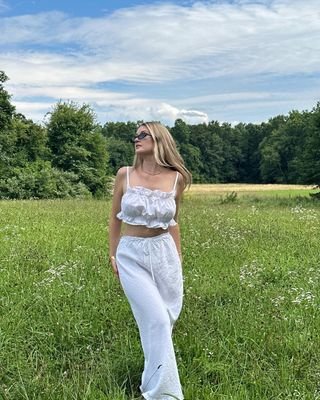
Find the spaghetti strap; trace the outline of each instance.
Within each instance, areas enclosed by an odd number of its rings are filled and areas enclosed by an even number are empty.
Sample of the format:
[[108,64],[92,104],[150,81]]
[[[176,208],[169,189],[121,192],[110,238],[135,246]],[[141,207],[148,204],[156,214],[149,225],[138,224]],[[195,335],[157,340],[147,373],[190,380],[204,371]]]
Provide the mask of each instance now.
[[173,192],[176,188],[176,186],[178,179],[179,173],[177,170],[176,176],[175,183],[174,181]]
[[127,188],[130,187],[129,176],[129,168],[131,167],[127,166]]

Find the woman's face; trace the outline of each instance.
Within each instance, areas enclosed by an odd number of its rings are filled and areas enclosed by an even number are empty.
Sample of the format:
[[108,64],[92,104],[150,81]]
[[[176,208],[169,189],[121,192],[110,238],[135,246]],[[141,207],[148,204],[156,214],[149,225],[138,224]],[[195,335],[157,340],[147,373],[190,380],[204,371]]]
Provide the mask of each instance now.
[[143,125],[138,128],[134,140],[135,150],[136,154],[146,155],[149,154],[153,154],[154,146],[154,142],[152,137],[146,126]]

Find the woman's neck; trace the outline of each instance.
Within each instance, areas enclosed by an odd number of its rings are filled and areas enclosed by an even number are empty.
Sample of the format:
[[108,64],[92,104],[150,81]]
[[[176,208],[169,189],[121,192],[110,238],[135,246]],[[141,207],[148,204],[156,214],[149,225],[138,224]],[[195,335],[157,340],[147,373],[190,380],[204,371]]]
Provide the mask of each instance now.
[[149,158],[144,158],[144,159],[141,165],[141,170],[146,173],[149,174],[160,174],[163,168],[157,164],[155,159],[153,158],[155,157],[151,157]]

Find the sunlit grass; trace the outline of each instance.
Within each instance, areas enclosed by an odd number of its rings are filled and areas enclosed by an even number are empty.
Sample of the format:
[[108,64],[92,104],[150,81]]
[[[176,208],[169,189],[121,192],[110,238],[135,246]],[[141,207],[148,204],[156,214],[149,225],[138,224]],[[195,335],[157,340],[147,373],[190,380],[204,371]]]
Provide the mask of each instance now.
[[307,196],[315,191],[314,186],[306,185],[273,184],[193,184],[187,192],[186,191],[187,195],[192,195],[207,194],[219,196],[227,194],[234,191],[240,196],[252,195],[259,196],[287,196],[285,197],[302,195],[303,196]]
[[[320,367],[319,319],[320,302],[320,243],[319,239],[320,217],[320,203],[305,197],[275,198],[246,195],[237,197],[233,203],[220,203],[226,194],[189,194],[183,200],[180,219],[184,262],[184,308],[174,331],[174,338],[181,379],[186,400],[229,399],[239,400],[302,399],[320,399]],[[0,399],[17,400],[23,399],[56,400],[64,399],[117,400],[132,399],[139,396],[138,388],[143,365],[138,333],[129,307],[107,261],[107,222],[111,202],[99,201],[13,201],[0,203]]]

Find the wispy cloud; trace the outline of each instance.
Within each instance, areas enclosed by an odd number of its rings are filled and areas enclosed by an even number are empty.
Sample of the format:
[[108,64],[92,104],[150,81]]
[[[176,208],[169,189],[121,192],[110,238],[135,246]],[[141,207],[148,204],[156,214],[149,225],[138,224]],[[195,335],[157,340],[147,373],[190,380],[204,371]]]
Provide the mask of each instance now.
[[[209,120],[208,115],[204,112],[175,107],[167,103],[158,101],[151,98],[141,98],[137,95],[129,94],[122,94],[100,90],[93,90],[82,88],[65,87],[60,92],[60,97],[55,97],[58,94],[59,88],[46,87],[30,88],[27,87],[23,88],[19,87],[17,90],[17,98],[24,98],[24,96],[34,96],[34,98],[40,98],[37,96],[48,96],[63,100],[72,99],[80,103],[90,103],[94,108],[100,121],[113,120],[119,121],[152,120],[161,120],[172,125],[176,119],[180,118],[189,123],[207,123]],[[52,109],[52,103],[45,101],[42,103],[38,101],[31,102],[25,101],[15,101],[13,102],[19,111],[27,115],[31,115],[39,121],[43,120],[46,113]]]
[[207,114],[201,111],[181,109],[178,108],[166,103],[160,103],[152,101],[141,101],[140,104],[135,101],[134,103],[115,106],[108,109],[107,116],[112,119],[124,121],[129,120],[160,120],[170,124],[173,124],[175,120],[179,118],[191,124],[208,123],[209,119]]
[[[57,12],[1,18],[3,51],[0,55],[0,64],[10,77],[13,83],[12,90],[18,102],[35,93],[39,96],[48,96],[53,99],[66,98],[89,100],[99,106],[99,112],[109,103],[108,114],[137,115],[136,119],[140,118],[149,103],[149,115],[172,117],[192,118],[204,121],[208,116],[205,108],[199,109],[195,100],[187,111],[176,98],[144,99],[135,93],[119,93],[112,91],[96,90],[101,83],[116,82],[139,83],[145,85],[153,85],[155,92],[159,84],[173,85],[177,82],[217,79],[225,80],[250,76],[266,80],[273,76],[320,74],[320,16],[318,0],[289,0],[249,1],[238,0],[234,2],[198,2],[185,7],[168,3],[139,6],[118,10],[112,14],[99,18],[72,18],[63,13]],[[268,95],[252,93],[267,101]],[[209,97],[216,90],[208,87]]]
[[9,8],[8,4],[3,0],[0,0],[0,13],[4,11],[7,11]]
[[[195,4],[191,7],[183,7],[169,4],[142,6],[121,10],[103,18],[79,18],[73,19],[62,13],[49,13],[9,18],[4,18],[2,22],[2,38],[5,43],[36,45],[57,45],[69,47],[69,55],[75,62],[82,60],[89,64],[90,56],[106,67],[116,65],[116,71],[122,64],[117,77],[113,73],[109,79],[123,79],[123,65],[129,61],[131,65],[135,65],[134,72],[127,68],[126,80],[166,80],[177,79],[180,75],[190,77],[199,68],[202,76],[219,76],[237,73],[284,73],[319,72],[319,61],[320,39],[320,17],[318,0],[298,1],[275,0],[268,5],[242,2],[232,3]],[[81,54],[79,60],[74,54]]]

